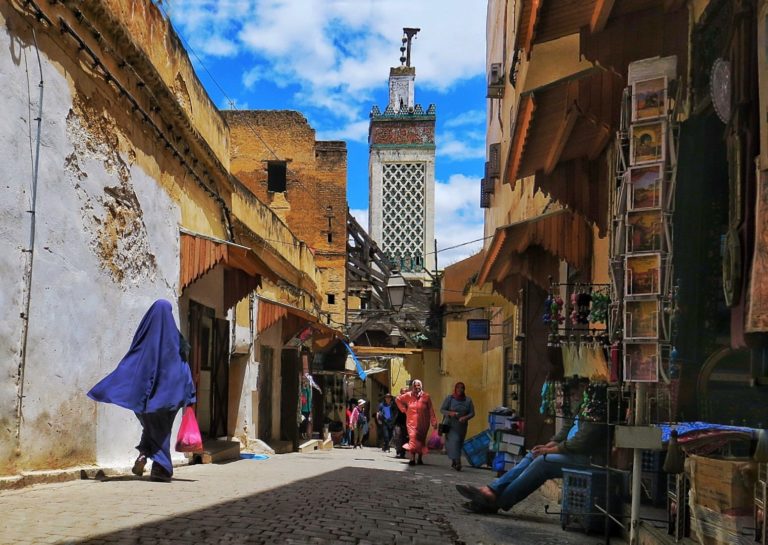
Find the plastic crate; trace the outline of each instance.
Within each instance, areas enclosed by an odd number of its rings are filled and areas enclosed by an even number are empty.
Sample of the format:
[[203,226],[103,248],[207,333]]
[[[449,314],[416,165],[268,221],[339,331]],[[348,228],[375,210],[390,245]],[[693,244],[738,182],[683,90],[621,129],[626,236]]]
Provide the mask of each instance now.
[[641,503],[657,506],[661,506],[666,503],[667,487],[666,475],[663,471],[663,464],[666,451],[644,450],[642,454],[641,489],[642,487]]
[[465,441],[463,445],[463,451],[470,465],[474,467],[480,467],[487,465],[489,449],[491,442],[491,434],[486,430]]
[[[623,480],[620,475],[612,475],[611,480],[610,501],[606,501],[606,475],[604,471],[594,470],[580,470],[563,468],[563,477],[562,501],[560,519],[562,529],[576,525],[586,532],[604,533],[605,527],[605,515],[596,509],[596,505],[608,510],[616,517],[621,507],[621,496],[623,488]],[[618,530],[615,524],[609,522],[609,532],[614,533]]]

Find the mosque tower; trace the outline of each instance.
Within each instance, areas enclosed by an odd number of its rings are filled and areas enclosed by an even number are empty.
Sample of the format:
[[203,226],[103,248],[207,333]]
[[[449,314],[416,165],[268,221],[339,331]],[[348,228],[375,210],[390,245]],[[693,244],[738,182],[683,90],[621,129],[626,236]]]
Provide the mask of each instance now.
[[425,268],[431,272],[435,267],[434,240],[435,156],[435,107],[432,103],[425,112],[415,101],[415,67],[411,66],[411,43],[419,28],[404,28],[399,66],[390,68],[389,81],[389,102],[383,113],[374,105],[370,114],[369,137],[369,233],[394,266],[407,278],[428,278]]

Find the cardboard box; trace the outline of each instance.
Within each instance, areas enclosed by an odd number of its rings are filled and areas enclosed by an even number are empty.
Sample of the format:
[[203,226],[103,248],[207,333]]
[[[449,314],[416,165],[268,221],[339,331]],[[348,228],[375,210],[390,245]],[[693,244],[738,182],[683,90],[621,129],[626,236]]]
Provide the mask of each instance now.
[[754,545],[754,538],[751,529],[753,522],[752,516],[736,516],[723,514],[694,503],[691,510],[691,529],[701,545]]
[[489,427],[491,431],[502,430],[509,430],[513,428],[518,426],[518,421],[515,416],[500,415],[492,413],[489,413]]
[[756,464],[748,459],[722,459],[691,455],[689,461],[692,503],[722,514],[733,515],[744,515],[752,512],[753,504],[753,487],[756,474]]
[[511,432],[502,430],[496,430],[494,433],[494,438],[493,449],[497,452],[503,452],[517,455],[521,453],[523,449],[525,440],[523,436],[515,434]]

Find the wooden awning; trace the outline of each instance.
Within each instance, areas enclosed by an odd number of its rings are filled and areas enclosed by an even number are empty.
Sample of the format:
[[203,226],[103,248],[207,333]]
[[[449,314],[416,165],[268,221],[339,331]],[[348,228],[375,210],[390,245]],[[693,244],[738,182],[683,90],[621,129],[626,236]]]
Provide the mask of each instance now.
[[549,277],[557,273],[560,260],[564,260],[572,266],[585,272],[590,266],[592,246],[592,229],[585,219],[572,211],[564,209],[498,228],[488,250],[476,283],[481,285],[487,282],[501,283],[510,276],[523,276],[545,289],[549,289]]
[[180,287],[182,291],[219,264],[225,265],[225,284],[222,288],[225,308],[229,308],[259,286],[263,276],[274,277],[274,273],[264,263],[250,248],[209,236],[182,230],[180,234]]
[[618,122],[624,84],[619,76],[597,67],[568,77],[521,94],[516,121],[506,165],[504,180],[514,186],[517,179],[532,175],[539,171],[550,175],[559,163],[580,158],[596,159],[608,143]]
[[[516,47],[522,49],[529,55],[534,44],[546,42],[579,32],[598,33],[608,26],[609,21],[630,14],[654,8],[663,13],[677,10],[684,5],[683,0],[523,0]],[[681,35],[687,35],[684,31]]]

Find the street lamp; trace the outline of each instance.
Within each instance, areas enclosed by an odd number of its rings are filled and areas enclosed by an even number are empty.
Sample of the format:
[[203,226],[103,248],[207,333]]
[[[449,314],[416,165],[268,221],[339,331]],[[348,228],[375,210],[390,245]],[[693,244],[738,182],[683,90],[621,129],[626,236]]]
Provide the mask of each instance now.
[[395,347],[399,345],[402,336],[399,329],[397,325],[393,325],[392,329],[391,329],[389,334],[390,340],[391,345]]
[[405,280],[398,272],[394,272],[389,278],[387,282],[386,287],[389,296],[390,306],[395,312],[399,312],[403,306],[407,284]]

